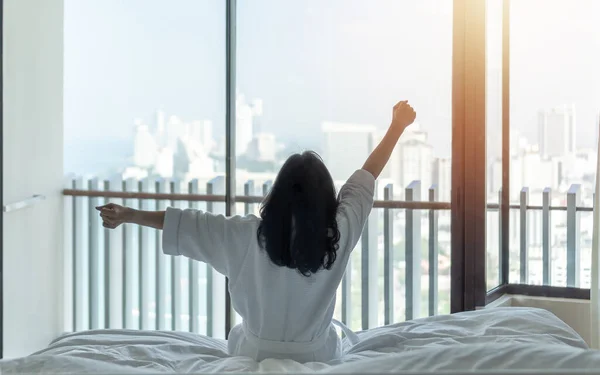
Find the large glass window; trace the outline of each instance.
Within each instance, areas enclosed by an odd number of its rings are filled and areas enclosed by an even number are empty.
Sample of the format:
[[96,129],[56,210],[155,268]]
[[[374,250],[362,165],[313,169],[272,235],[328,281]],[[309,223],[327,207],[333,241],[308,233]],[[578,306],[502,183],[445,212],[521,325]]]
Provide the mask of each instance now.
[[[502,185],[502,102],[503,57],[502,53],[503,33],[503,0],[487,0],[486,5],[486,145],[487,156],[486,173],[487,178],[486,185],[486,191],[488,207],[499,204]],[[491,290],[500,284],[500,250],[501,230],[500,226],[501,216],[500,208],[488,208],[486,219],[486,270],[487,290]]]
[[[417,200],[429,200],[430,188],[436,184],[437,201],[450,202],[452,41],[452,1],[381,0],[375,3],[361,0],[307,1],[254,0],[237,2],[237,115],[236,128],[237,194],[262,194],[264,183],[273,180],[283,161],[292,153],[309,149],[318,151],[323,157],[339,188],[355,169],[359,169],[390,123],[392,106],[399,100],[408,99],[418,112],[417,121],[402,137],[378,185],[377,199],[384,199],[384,187],[393,184],[393,198],[397,200],[409,199],[406,190],[413,181],[419,181]],[[436,265],[429,264],[429,211],[420,210],[417,228],[416,255],[412,262],[420,277],[412,278],[412,284],[418,294],[420,307],[415,317],[429,314],[429,269],[437,269],[439,295],[437,312],[449,312],[450,284],[450,211],[436,211]],[[393,210],[394,232],[394,299],[395,321],[405,318],[406,271],[405,256],[406,232],[405,209]],[[371,324],[382,324],[384,320],[383,274],[384,244],[383,209],[375,209],[368,224],[370,248],[376,249],[374,271],[379,279],[377,319],[369,318]],[[351,328],[361,328],[361,277],[363,256],[360,242],[351,258],[350,275],[352,295]],[[339,298],[337,316],[341,316],[343,308]],[[247,181],[253,181],[255,187],[248,189]]]
[[[161,192],[218,192],[224,171],[222,155],[225,121],[225,1],[170,0],[65,0],[64,59],[64,168],[66,173],[81,176],[75,183],[76,188]],[[67,236],[66,255],[73,254],[74,279],[70,284],[74,290],[73,325],[75,330],[102,327],[189,330],[224,337],[225,296],[224,277],[210,277],[210,270],[203,265],[191,266],[187,259],[161,256],[160,236],[152,231],[129,227],[99,235],[102,228],[88,209],[104,201],[97,198],[77,198],[74,204],[71,235]],[[219,211],[222,204],[194,203],[129,199],[125,200],[111,199],[111,201],[145,209],[163,209],[168,205],[191,206]],[[214,312],[206,310],[210,294]],[[190,319],[190,311],[196,311],[195,322]],[[187,182],[198,179],[197,188]],[[199,294],[188,292],[195,287]]]
[[[525,199],[523,188],[528,188],[529,206],[543,206],[546,199],[553,206],[566,206],[570,204],[591,207],[595,175],[598,120],[600,109],[600,29],[597,16],[600,12],[600,3],[594,0],[529,0],[511,2],[511,77],[510,81],[511,131],[511,203],[518,204]],[[510,283],[564,285],[590,288],[590,269],[592,229],[592,213],[578,211],[574,216],[567,211],[551,211],[546,225],[544,210],[537,209],[528,210],[525,216],[513,208],[511,212],[511,234]],[[529,262],[524,270],[521,255]],[[549,245],[548,253],[545,248],[546,240]],[[545,270],[549,263],[549,273]]]

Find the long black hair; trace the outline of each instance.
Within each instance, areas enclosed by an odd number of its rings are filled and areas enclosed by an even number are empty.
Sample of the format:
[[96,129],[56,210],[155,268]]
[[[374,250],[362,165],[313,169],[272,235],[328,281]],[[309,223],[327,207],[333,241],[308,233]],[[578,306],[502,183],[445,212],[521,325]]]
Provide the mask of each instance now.
[[309,276],[322,269],[331,269],[336,257],[340,235],[336,219],[338,201],[333,180],[322,160],[315,152],[308,151],[301,154],[292,155],[283,165],[275,181],[260,210],[261,222],[257,231],[258,242],[274,264],[298,270],[303,276]]

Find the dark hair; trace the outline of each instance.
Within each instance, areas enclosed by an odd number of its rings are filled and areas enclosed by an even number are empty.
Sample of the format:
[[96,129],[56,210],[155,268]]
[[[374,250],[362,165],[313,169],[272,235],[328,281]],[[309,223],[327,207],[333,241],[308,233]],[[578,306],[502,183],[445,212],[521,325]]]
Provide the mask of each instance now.
[[298,270],[303,276],[309,276],[321,269],[331,269],[336,257],[340,235],[336,219],[338,201],[332,177],[318,154],[309,151],[301,154],[292,155],[283,165],[275,181],[260,210],[261,222],[257,231],[258,242],[274,264]]

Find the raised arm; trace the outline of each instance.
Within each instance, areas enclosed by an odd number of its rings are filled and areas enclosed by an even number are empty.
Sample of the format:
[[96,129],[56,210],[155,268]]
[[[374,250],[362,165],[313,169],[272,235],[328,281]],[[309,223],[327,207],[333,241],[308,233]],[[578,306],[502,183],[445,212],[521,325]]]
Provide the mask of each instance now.
[[103,221],[103,226],[110,229],[114,229],[120,225],[127,223],[150,227],[157,229],[163,229],[163,225],[165,217],[165,211],[141,211],[117,205],[113,203],[98,207],[95,208],[99,211]]
[[407,101],[402,101],[393,106],[393,118],[390,126],[384,137],[365,162],[362,168],[370,173],[377,179],[381,173],[388,161],[400,137],[408,125],[412,124],[416,117],[416,114],[413,108],[409,105]]

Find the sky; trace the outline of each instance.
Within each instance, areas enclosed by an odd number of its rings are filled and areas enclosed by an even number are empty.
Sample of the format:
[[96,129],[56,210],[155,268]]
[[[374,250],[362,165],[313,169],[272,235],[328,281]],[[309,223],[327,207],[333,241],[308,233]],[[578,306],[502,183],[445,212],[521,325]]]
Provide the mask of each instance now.
[[[249,98],[260,97],[264,102],[263,130],[272,132],[298,148],[311,148],[321,144],[321,122],[332,121],[372,124],[384,130],[391,118],[391,107],[399,100],[408,99],[416,109],[421,127],[428,132],[436,156],[450,156],[451,145],[452,1],[448,0],[238,0],[237,37],[237,88]],[[123,141],[132,138],[135,117],[150,122],[158,108],[187,120],[212,119],[217,134],[225,128],[225,0],[65,0],[65,147],[73,150],[89,141]],[[521,0],[511,2],[511,129],[521,131],[533,142],[537,142],[537,114],[539,110],[572,103],[576,105],[578,147],[595,146],[595,120],[600,110],[600,2],[593,0]],[[501,0],[488,0],[488,137],[493,149],[500,133],[499,89]],[[66,158],[77,157],[73,151]]]

